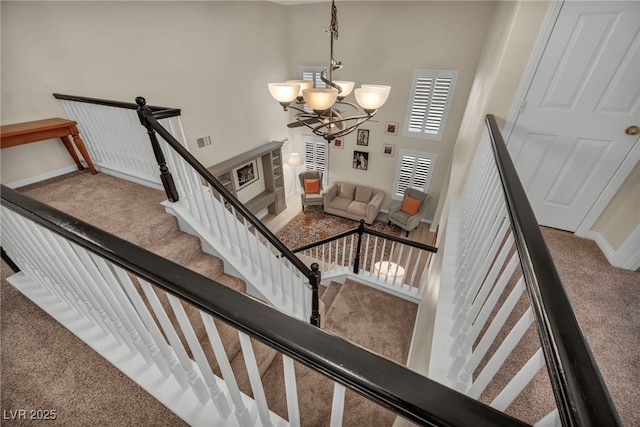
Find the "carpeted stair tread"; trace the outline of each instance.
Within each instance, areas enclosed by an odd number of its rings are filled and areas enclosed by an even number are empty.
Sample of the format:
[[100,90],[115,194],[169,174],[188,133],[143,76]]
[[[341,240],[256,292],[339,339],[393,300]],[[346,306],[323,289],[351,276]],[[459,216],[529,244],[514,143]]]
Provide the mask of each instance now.
[[[261,378],[269,368],[274,360],[278,356],[279,352],[257,340],[251,338],[252,345],[256,361]],[[248,372],[244,358],[243,350],[240,350],[231,361],[231,365],[238,385],[241,391],[251,397],[254,397],[250,382]],[[270,388],[269,384],[263,382],[263,388]]]
[[156,254],[183,266],[187,266],[196,257],[201,253],[201,248],[199,239],[196,237],[183,232],[179,232],[174,234],[173,234],[150,248],[151,251]]
[[[294,361],[301,426],[313,427],[330,425],[331,407],[327,402],[331,402],[333,397],[334,383],[327,377],[299,363]],[[343,426],[362,426],[391,427],[396,419],[395,414],[374,403],[347,388],[345,395],[345,406]],[[288,420],[287,403],[284,380],[283,356],[279,353],[263,378],[268,405],[271,410],[283,418]]]
[[[148,248],[170,235],[179,231],[177,220],[166,212],[161,204],[167,196],[161,191],[103,174],[92,175],[88,173],[74,174],[73,179],[41,183],[37,186],[28,186],[17,189],[25,194],[137,245]],[[114,199],[113,194],[119,194]],[[94,201],[104,201],[99,204]]]
[[[417,311],[416,304],[375,289],[347,278],[326,314],[325,329],[401,364],[405,364],[408,353]],[[395,338],[390,341],[389,337]]]
[[224,264],[221,259],[200,251],[184,265],[185,267],[216,281],[224,274]]
[[341,289],[343,285],[335,281],[331,281],[327,287],[325,291],[320,298],[325,306],[325,313],[327,313]]

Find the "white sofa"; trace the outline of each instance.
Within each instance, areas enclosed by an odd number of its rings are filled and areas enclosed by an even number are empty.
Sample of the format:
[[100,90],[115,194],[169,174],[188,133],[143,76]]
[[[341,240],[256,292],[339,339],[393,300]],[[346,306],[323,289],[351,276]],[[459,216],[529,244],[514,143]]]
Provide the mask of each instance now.
[[325,191],[323,195],[323,200],[324,212],[358,221],[364,219],[366,224],[370,224],[374,221],[378,214],[385,195],[384,191],[375,188],[343,182],[334,182]]

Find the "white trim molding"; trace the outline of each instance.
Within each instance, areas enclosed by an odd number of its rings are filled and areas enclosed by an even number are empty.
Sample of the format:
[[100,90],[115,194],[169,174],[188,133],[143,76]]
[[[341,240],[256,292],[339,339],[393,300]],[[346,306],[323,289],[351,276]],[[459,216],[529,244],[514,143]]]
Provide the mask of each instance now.
[[609,243],[601,233],[593,231],[588,232],[584,237],[595,241],[611,265],[621,268],[634,271],[640,269],[640,226],[639,224],[616,251]]

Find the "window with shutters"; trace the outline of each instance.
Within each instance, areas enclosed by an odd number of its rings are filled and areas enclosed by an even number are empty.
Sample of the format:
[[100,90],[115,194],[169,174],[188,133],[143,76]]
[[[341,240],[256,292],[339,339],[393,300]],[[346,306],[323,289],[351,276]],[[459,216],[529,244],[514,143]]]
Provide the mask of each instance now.
[[457,70],[424,70],[420,69],[414,71],[413,81],[403,135],[408,137],[441,140],[458,72]]
[[322,66],[300,66],[300,76],[301,80],[312,80],[314,83],[314,87],[319,88],[323,88],[327,85],[320,79],[321,71],[328,67]]
[[436,157],[436,153],[428,153],[405,150],[400,150],[392,198],[398,200],[403,198],[405,189],[409,187],[429,193],[429,189],[430,181]]
[[306,135],[302,136],[304,148],[305,163],[304,165],[305,171],[323,171],[323,184],[326,188],[328,184],[328,158],[329,160],[328,143],[324,138],[316,136]]

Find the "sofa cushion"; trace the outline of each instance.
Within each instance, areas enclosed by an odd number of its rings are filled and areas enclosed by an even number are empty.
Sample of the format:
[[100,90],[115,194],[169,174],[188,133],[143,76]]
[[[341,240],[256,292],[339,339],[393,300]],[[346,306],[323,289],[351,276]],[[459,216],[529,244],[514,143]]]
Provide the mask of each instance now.
[[338,196],[341,197],[352,200],[354,199],[355,184],[347,183],[342,183],[341,182]]
[[406,213],[411,216],[415,215],[419,210],[422,201],[406,196],[404,199],[401,209],[401,211]]
[[366,203],[358,201],[352,201],[348,206],[346,210],[348,212],[347,213],[355,215],[359,217],[365,218],[366,216],[366,212],[368,203]]
[[352,199],[339,196],[336,196],[330,203],[330,207],[334,209],[336,209],[347,212],[348,205],[349,206],[353,201]]
[[357,186],[355,190],[355,195],[354,200],[359,201],[357,202],[369,203],[371,200],[373,193],[373,189],[369,187]]
[[317,177],[316,179],[304,179],[304,183],[305,193],[319,193],[320,189],[320,181]]

